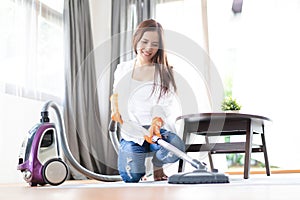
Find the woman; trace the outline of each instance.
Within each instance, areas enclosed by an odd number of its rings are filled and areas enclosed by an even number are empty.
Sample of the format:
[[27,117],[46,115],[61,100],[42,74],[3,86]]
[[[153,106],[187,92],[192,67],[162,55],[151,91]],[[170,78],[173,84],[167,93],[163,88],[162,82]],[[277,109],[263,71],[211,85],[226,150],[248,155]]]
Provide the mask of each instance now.
[[[154,152],[152,161],[155,181],[168,179],[163,170],[163,164],[176,162],[179,158],[160,146],[152,142],[152,136],[155,135],[184,151],[184,145],[181,139],[175,134],[174,121],[172,117],[172,108],[176,90],[176,85],[173,74],[172,68],[168,63],[166,53],[164,49],[163,30],[162,25],[152,19],[143,21],[139,24],[133,36],[133,49],[136,54],[136,58],[130,61],[120,63],[117,68],[114,74],[114,93],[111,97],[112,107],[112,120],[116,121],[122,124],[125,118],[149,129],[149,136],[145,136],[142,140],[127,135],[121,132],[122,138],[120,142],[120,147],[118,161],[118,170],[124,182],[139,182],[145,174],[145,159],[148,153]],[[126,100],[125,108],[123,112],[119,111],[118,103],[124,103],[124,98],[118,102],[118,94],[126,90],[130,97]],[[127,89],[118,89],[119,85],[123,86],[127,84]]]

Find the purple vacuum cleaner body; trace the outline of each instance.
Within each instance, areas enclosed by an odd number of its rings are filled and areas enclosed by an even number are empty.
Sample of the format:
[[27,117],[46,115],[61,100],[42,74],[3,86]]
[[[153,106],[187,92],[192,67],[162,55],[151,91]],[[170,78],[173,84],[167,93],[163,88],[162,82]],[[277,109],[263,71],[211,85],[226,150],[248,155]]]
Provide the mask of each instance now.
[[67,178],[69,169],[63,160],[61,159],[59,149],[58,138],[56,128],[54,124],[49,122],[48,113],[46,112],[42,112],[41,122],[35,125],[29,132],[27,136],[24,140],[21,147],[17,169],[23,173],[23,177],[25,181],[29,183],[29,185],[33,186],[49,184],[52,185],[58,185],[64,182]]
[[[41,113],[41,118],[40,123],[36,124],[29,132],[22,144],[17,167],[23,174],[24,180],[32,186],[43,185],[47,184],[54,185],[62,184],[67,178],[69,173],[69,169],[60,155],[60,149],[64,153],[64,157],[69,161],[73,168],[87,177],[102,181],[122,181],[121,177],[118,175],[106,175],[93,172],[83,167],[73,156],[69,148],[67,139],[65,134],[63,122],[58,105],[52,101],[45,102],[45,104]],[[49,117],[48,118],[50,108],[52,108],[57,117],[57,124],[51,123]],[[58,133],[56,127],[58,127],[59,132]]]

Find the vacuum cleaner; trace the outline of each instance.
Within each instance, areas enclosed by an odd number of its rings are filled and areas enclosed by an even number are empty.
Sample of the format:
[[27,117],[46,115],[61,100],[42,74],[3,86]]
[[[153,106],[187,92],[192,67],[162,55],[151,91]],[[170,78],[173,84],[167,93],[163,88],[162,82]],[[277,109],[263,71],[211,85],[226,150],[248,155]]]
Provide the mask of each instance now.
[[[49,101],[44,106],[41,112],[41,120],[29,132],[27,136],[24,140],[21,147],[17,169],[22,172],[24,180],[31,186],[43,185],[48,184],[55,186],[63,183],[67,179],[69,172],[69,168],[63,160],[59,150],[62,148],[64,155],[71,165],[79,172],[92,179],[109,182],[122,180],[120,176],[116,175],[104,175],[95,173],[81,166],[74,157],[71,152],[65,134],[63,121],[58,106],[55,102]],[[56,124],[50,122],[49,117],[48,118],[50,107],[54,110],[58,120],[58,128],[59,132],[57,132]]]
[[[60,147],[62,148],[64,155],[71,165],[79,172],[91,179],[108,182],[117,181],[123,181],[119,175],[106,175],[95,173],[81,166],[73,156],[69,148],[66,136],[65,134],[63,121],[60,113],[59,108],[55,102],[50,101],[45,104],[41,113],[41,121],[33,127],[29,132],[27,136],[24,140],[21,147],[17,169],[23,173],[23,178],[31,186],[50,184],[55,186],[63,183],[68,178],[69,169],[66,163],[64,162],[60,153]],[[151,139],[155,142],[189,163],[197,169],[193,172],[174,174],[168,178],[168,183],[177,184],[191,184],[214,183],[229,183],[228,177],[221,173],[215,172],[208,172],[205,165],[199,161],[190,157],[185,153],[168,143],[158,137],[155,136]],[[112,120],[109,127],[110,134],[114,147],[117,148],[118,144],[117,134],[115,132],[119,127],[117,123]],[[54,110],[58,120],[58,126],[59,132],[57,132],[57,128],[55,124],[50,122],[49,117],[48,117],[50,107]],[[142,127],[131,123],[127,123],[127,127],[133,128],[139,130],[139,134],[148,134],[148,131]],[[127,129],[125,124],[123,129]]]

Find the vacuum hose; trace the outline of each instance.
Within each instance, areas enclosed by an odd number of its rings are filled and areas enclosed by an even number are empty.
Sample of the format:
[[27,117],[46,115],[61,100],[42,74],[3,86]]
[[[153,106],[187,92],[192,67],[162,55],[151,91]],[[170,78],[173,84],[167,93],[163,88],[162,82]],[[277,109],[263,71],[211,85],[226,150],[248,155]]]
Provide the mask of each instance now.
[[119,134],[118,132],[119,130],[118,123],[112,120],[111,120],[109,124],[109,133],[110,139],[114,148],[116,152],[119,152],[119,148],[120,144],[119,139],[117,135]]
[[42,112],[48,112],[50,107],[52,107],[56,113],[59,125],[60,133],[60,137],[64,154],[73,167],[78,171],[89,178],[101,181],[113,182],[114,181],[122,181],[121,177],[118,175],[104,175],[95,173],[81,166],[73,156],[69,148],[69,147],[65,133],[64,126],[61,114],[59,108],[55,102],[51,101],[50,101],[46,103],[45,104]]

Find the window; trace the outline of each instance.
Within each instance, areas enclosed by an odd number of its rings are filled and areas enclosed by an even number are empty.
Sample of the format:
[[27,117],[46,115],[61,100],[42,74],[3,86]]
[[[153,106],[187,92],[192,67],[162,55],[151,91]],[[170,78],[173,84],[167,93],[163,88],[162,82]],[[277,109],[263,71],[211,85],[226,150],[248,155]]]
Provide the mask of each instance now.
[[0,55],[1,68],[0,81],[1,90],[7,93],[28,98],[43,100],[50,98],[61,98],[63,94],[64,84],[63,29],[63,23],[62,14],[64,1],[60,0],[4,0],[1,7],[0,22],[1,29],[0,36],[1,40]]
[[[209,86],[206,69],[199,69],[202,65],[193,58],[203,57],[205,59],[207,55],[203,47],[202,13],[201,10],[201,1],[197,0],[177,0],[163,1],[157,0],[155,17],[162,25],[165,31],[166,49],[167,50],[169,63],[174,67],[174,71],[185,81],[187,82],[188,86],[177,92],[180,94],[188,94],[187,91],[191,88],[194,99],[189,92],[190,101],[195,100],[195,104],[189,103],[186,110],[183,108],[183,114],[188,114],[198,112],[207,112],[211,111],[211,99],[209,91]],[[192,44],[188,47],[187,43]]]
[[[242,13],[235,16],[231,10],[232,4],[232,0],[208,0],[208,16],[210,51],[210,55],[216,64],[222,76],[227,89],[231,91],[233,96],[241,103],[242,107],[241,112],[246,113],[262,115],[271,118],[273,122],[266,127],[266,132],[268,152],[271,165],[289,169],[299,169],[299,160],[296,158],[300,153],[297,143],[292,141],[299,141],[300,139],[296,126],[299,120],[298,114],[300,111],[298,104],[300,100],[299,89],[296,87],[300,84],[297,71],[300,65],[300,60],[298,54],[300,50],[300,30],[299,26],[300,18],[300,0],[294,0],[289,1],[281,0],[259,0],[243,1]],[[255,158],[263,161],[262,155],[257,154]],[[285,149],[291,152],[290,156],[286,156]]]

